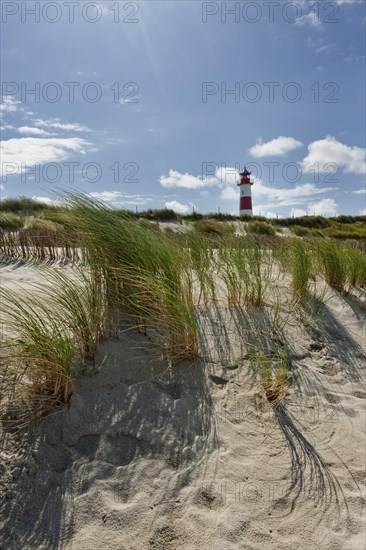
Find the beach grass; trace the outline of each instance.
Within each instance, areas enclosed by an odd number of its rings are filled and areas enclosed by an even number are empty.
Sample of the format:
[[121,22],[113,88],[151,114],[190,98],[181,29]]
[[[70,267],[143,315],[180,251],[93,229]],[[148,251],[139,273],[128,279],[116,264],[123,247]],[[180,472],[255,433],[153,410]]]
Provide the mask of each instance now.
[[[198,314],[214,304],[230,310],[244,308],[247,312],[271,310],[275,331],[288,322],[290,308],[299,303],[303,310],[311,296],[310,281],[321,275],[327,285],[341,293],[366,286],[366,256],[359,247],[327,238],[275,236],[258,220],[249,223],[262,225],[257,231],[241,236],[234,235],[234,224],[212,220],[197,220],[191,230],[173,238],[169,231],[161,231],[157,223],[139,219],[127,212],[115,211],[102,202],[82,194],[65,192],[59,197],[63,207],[55,210],[57,222],[35,218],[37,234],[24,229],[6,239],[6,251],[15,250],[14,254],[34,254],[40,268],[40,279],[34,293],[3,290],[1,320],[7,327],[6,351],[11,349],[19,384],[35,401],[43,395],[42,410],[46,408],[45,403],[65,403],[70,399],[75,378],[88,365],[94,368],[100,344],[122,330],[135,330],[150,337],[145,341],[153,356],[167,361],[171,367],[182,361],[194,361],[200,357]],[[285,347],[269,354],[258,347],[254,357],[262,378],[263,390],[269,402],[276,406],[285,398],[289,385],[290,355]],[[72,268],[66,272],[55,268],[46,261],[66,253],[69,261],[72,247]],[[293,298],[286,302],[288,294],[277,287],[279,279],[284,280]],[[60,231],[66,240],[59,251],[56,237]],[[48,243],[37,239],[41,230],[46,232]],[[274,336],[262,334],[261,338],[270,344]],[[318,226],[323,230],[327,225],[318,220]],[[72,244],[66,243],[68,235],[72,236]],[[259,323],[255,330],[262,331]]]
[[40,398],[42,403],[47,409],[56,403],[68,401],[72,391],[72,382],[76,374],[77,366],[75,362],[75,350],[72,337],[62,314],[49,306],[46,302],[38,297],[33,297],[28,294],[17,292],[11,292],[2,288],[0,292],[1,304],[1,321],[7,328],[8,334],[6,350],[11,354],[12,362],[16,365],[17,383],[23,389],[36,401]]
[[302,240],[297,238],[293,238],[290,240],[289,253],[289,264],[292,277],[292,287],[295,299],[296,299],[303,303],[308,295],[308,282],[311,275],[311,260],[308,249],[305,242]]
[[323,275],[326,282],[331,288],[341,292],[345,288],[347,274],[346,271],[346,264],[344,250],[336,242],[329,239],[320,239],[316,242],[315,253],[319,271]]
[[277,351],[275,354],[270,357],[264,352],[260,350],[254,354],[254,358],[258,361],[261,369],[263,389],[266,397],[273,407],[277,407],[283,400],[289,387],[289,359],[287,350],[282,349]]
[[63,318],[72,334],[74,342],[81,360],[90,359],[94,366],[98,345],[108,336],[108,307],[105,292],[105,284],[102,273],[93,271],[87,272],[79,266],[73,269],[72,278],[59,270],[44,267],[41,271],[42,280],[37,286],[40,292],[46,289],[44,301]]
[[161,351],[165,351],[172,363],[185,358],[190,358],[196,354],[197,343],[194,338],[195,316],[190,303],[186,301],[187,293],[184,274],[186,253],[179,245],[172,242],[164,233],[132,220],[127,216],[121,216],[102,203],[81,195],[68,194],[65,198],[70,210],[68,220],[80,237],[87,254],[87,260],[92,271],[102,273],[105,283],[106,295],[109,305],[118,309],[123,317],[130,320],[135,327],[154,326],[159,327],[159,334],[164,336],[165,341]]

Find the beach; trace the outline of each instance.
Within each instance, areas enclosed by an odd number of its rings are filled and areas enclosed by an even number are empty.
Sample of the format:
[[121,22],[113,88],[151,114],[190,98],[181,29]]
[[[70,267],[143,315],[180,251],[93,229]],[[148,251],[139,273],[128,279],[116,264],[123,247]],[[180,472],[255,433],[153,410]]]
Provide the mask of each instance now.
[[[364,544],[365,522],[365,375],[366,364],[365,312],[351,296],[345,297],[329,289],[318,314],[317,329],[305,326],[295,313],[288,320],[284,334],[290,351],[291,383],[284,401],[274,409],[264,396],[258,371],[246,354],[244,333],[249,334],[255,317],[264,323],[267,317],[265,306],[254,311],[229,308],[220,303],[199,310],[200,358],[169,367],[165,361],[150,357],[148,335],[129,330],[119,332],[116,339],[100,344],[94,374],[78,377],[70,402],[63,408],[28,426],[24,432],[2,430],[1,460],[2,548],[21,549],[41,548],[141,550],[146,549],[276,549],[281,550],[317,548],[324,549],[360,550]],[[0,276],[4,287],[13,288],[37,281],[40,272],[29,264],[2,263]],[[64,272],[73,271],[69,266],[57,266]]]

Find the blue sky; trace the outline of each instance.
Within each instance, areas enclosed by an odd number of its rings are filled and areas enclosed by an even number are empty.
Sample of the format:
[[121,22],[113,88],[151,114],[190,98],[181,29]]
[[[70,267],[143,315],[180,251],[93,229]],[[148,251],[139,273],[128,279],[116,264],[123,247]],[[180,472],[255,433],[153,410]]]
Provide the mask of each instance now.
[[252,189],[254,214],[287,216],[307,213],[324,215],[365,213],[365,3],[359,0],[250,2],[148,1],[137,2],[2,2],[2,157],[2,198],[21,195],[50,198],[55,187],[75,187],[118,207],[138,209],[171,207],[179,212],[216,211],[238,213],[237,170],[247,163],[255,181]]

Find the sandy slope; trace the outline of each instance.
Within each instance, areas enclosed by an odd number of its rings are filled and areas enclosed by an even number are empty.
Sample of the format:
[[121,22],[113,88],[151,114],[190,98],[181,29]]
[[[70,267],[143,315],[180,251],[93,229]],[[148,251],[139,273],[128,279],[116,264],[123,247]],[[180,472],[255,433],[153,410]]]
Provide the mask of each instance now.
[[[356,301],[328,291],[326,305],[320,306],[317,321],[304,323],[294,311],[282,331],[291,351],[293,384],[282,406],[274,412],[263,395],[258,369],[246,356],[246,340],[256,337],[254,327],[261,325],[264,332],[272,327],[266,307],[250,312],[217,306],[200,313],[200,333],[202,360],[194,364],[183,364],[172,369],[150,356],[148,336],[121,332],[118,340],[101,345],[96,375],[80,379],[68,409],[51,416],[29,429],[27,438],[3,431],[0,457],[2,520],[1,549],[64,548],[70,550],[102,550],[183,549],[192,550],[277,549],[362,550],[365,545],[365,407],[366,351],[365,314]],[[37,272],[28,267],[8,265],[0,267],[1,283],[8,286],[38,278]]]

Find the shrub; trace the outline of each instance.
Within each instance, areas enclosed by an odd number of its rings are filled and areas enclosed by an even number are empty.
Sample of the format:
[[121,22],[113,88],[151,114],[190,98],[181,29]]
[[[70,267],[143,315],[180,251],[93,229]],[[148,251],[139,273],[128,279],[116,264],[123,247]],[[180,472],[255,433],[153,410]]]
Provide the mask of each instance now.
[[29,215],[37,211],[41,211],[48,209],[52,209],[53,207],[44,203],[35,200],[27,197],[20,197],[18,198],[7,198],[0,201],[0,211],[7,212],[11,212],[15,213],[20,212]]
[[303,236],[310,236],[313,234],[310,228],[294,225],[291,229],[295,235],[302,237]]
[[335,224],[335,226],[329,227],[324,229],[324,233],[331,238],[342,239],[366,239],[366,224],[362,222],[356,222],[351,224],[347,223],[341,224]]
[[286,227],[290,227],[296,225],[311,228],[316,228],[320,229],[332,225],[332,222],[328,219],[324,218],[320,216],[303,216],[305,217],[289,218],[283,218],[272,220],[274,224]]
[[24,219],[24,218],[9,212],[10,213],[1,213],[0,216],[0,228],[4,230],[17,230],[23,227]]
[[39,212],[37,212],[37,219],[48,220],[56,223],[57,224],[64,225],[66,221],[68,212],[68,209],[66,209],[62,207],[55,207],[50,209],[48,208]]
[[139,216],[148,220],[162,221],[175,220],[179,219],[179,216],[174,210],[165,208],[167,209],[156,209],[154,210],[150,209],[144,212],[139,213]]
[[205,217],[208,219],[210,219],[218,221],[234,221],[239,218],[238,217],[227,213],[223,213],[219,212],[221,213],[211,213],[206,215]]
[[292,226],[291,229],[292,232],[299,237],[319,237],[324,238],[326,229],[322,229],[304,227],[300,226]]
[[275,235],[275,230],[271,224],[267,222],[263,221],[252,221],[248,223],[247,228],[250,233],[252,233],[262,235]]
[[181,218],[188,221],[195,221],[199,220],[204,219],[205,216],[203,214],[196,212],[191,213],[193,214],[187,214],[183,216],[182,214]]
[[199,220],[194,223],[194,226],[197,231],[202,234],[216,236],[222,236],[229,235],[234,233],[234,227],[230,223],[224,222],[220,222],[209,220]]
[[26,226],[26,229],[33,231],[45,232],[55,232],[64,230],[63,225],[52,221],[38,218],[32,218]]
[[366,222],[366,216],[351,216],[341,215],[341,216],[329,218],[329,220],[338,224],[351,224],[359,222],[362,222],[364,225]]

